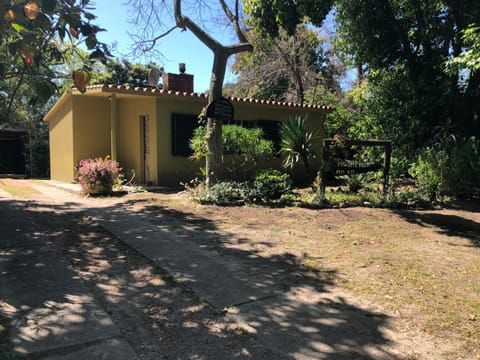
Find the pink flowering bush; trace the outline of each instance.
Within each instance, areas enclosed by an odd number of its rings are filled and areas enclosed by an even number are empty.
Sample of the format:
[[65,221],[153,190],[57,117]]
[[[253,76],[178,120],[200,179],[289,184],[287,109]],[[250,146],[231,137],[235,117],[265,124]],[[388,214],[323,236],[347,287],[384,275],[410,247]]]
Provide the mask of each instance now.
[[104,159],[100,158],[92,159],[85,159],[80,161],[75,167],[77,175],[76,178],[79,182],[82,188],[82,191],[87,194],[107,194],[112,193],[114,185],[118,179],[119,175],[122,169],[117,161],[110,160],[108,156]]

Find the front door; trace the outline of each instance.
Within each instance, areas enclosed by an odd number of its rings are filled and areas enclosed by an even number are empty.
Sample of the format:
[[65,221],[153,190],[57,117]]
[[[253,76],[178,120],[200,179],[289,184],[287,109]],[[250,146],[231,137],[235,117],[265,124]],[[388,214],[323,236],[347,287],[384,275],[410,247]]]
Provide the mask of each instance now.
[[142,177],[144,184],[148,185],[151,184],[150,170],[149,167],[150,145],[150,125],[149,116],[140,116],[141,127],[142,157],[143,177]]

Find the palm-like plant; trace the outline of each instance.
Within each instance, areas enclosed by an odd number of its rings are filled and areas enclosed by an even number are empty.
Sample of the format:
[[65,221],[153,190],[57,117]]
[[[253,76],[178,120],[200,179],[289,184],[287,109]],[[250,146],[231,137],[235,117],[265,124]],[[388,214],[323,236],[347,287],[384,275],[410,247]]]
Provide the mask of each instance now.
[[309,132],[306,126],[306,116],[297,115],[292,117],[287,121],[282,123],[280,127],[280,136],[281,140],[280,153],[284,156],[283,165],[286,168],[292,168],[301,161],[304,165],[307,171],[310,169],[310,160],[316,157],[316,154],[313,148],[313,144],[315,136],[313,132]]

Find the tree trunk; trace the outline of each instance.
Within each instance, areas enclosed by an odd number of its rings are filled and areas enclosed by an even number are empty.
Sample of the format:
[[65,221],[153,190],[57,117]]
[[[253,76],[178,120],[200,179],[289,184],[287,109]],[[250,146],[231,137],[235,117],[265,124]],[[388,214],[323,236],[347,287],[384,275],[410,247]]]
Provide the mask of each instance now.
[[[223,153],[222,134],[222,119],[207,118],[207,138],[208,154],[206,160],[206,184],[207,188],[219,180],[222,176],[222,157]],[[209,104],[222,96],[222,89],[226,68],[228,55],[224,48],[219,48],[214,51],[214,61],[210,83],[209,94]]]
[[[223,83],[226,70],[227,62],[229,56],[240,52],[253,50],[252,44],[242,42],[238,44],[229,46],[225,46],[214,39],[190,19],[181,13],[181,0],[175,0],[174,5],[175,17],[177,26],[184,29],[188,29],[201,41],[213,51],[214,55],[214,61],[210,83],[209,94],[209,104],[222,96]],[[216,182],[221,177],[223,148],[222,143],[222,119],[217,119],[209,118],[207,121],[207,138],[208,154],[206,160],[206,187],[208,188]],[[221,1],[222,6],[226,14],[235,25],[235,18],[238,22],[238,10],[235,15],[225,9],[228,9],[225,2]],[[235,29],[238,36],[241,32],[237,22]],[[245,40],[245,36],[239,36],[240,41]]]

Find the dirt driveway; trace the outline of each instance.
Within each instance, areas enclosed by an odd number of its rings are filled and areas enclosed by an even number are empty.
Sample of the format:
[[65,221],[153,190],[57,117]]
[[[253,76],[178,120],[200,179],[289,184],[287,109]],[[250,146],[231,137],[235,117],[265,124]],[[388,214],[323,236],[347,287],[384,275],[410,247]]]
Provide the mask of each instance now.
[[[348,322],[349,332],[362,325],[351,323],[353,319],[376,324],[375,343],[361,344],[354,335],[342,336],[342,332],[324,336],[324,346],[318,346],[311,357],[330,359],[370,358],[375,359],[480,359],[480,212],[477,206],[428,211],[395,211],[361,208],[317,210],[292,208],[274,209],[253,206],[224,208],[194,204],[182,195],[161,193],[130,194],[120,198],[100,199],[83,199],[72,195],[53,190],[55,201],[43,191],[51,185],[33,181],[16,181],[1,179],[0,188],[11,193],[16,201],[22,202],[41,227],[43,232],[52,238],[89,290],[110,316],[140,358],[157,359],[160,352],[164,358],[279,358],[273,334],[287,324],[271,321],[278,315],[250,312],[254,318],[236,318],[236,309],[215,309],[146,258],[115,238],[84,213],[85,209],[109,206],[125,211],[140,214],[157,227],[181,228],[186,226],[195,229],[192,237],[202,248],[225,256],[237,258],[258,268],[272,264],[285,270],[275,279],[287,290],[300,289],[293,295],[304,302],[325,307],[332,314],[344,313],[331,319]],[[328,319],[311,319],[303,330],[303,334],[313,334],[322,328],[329,329]],[[318,299],[306,290],[306,284],[321,285],[325,293]],[[353,353],[349,351],[354,345],[365,348]],[[257,333],[262,328],[267,335]],[[329,348],[328,341],[337,345]],[[73,198],[77,204],[69,206]]]

